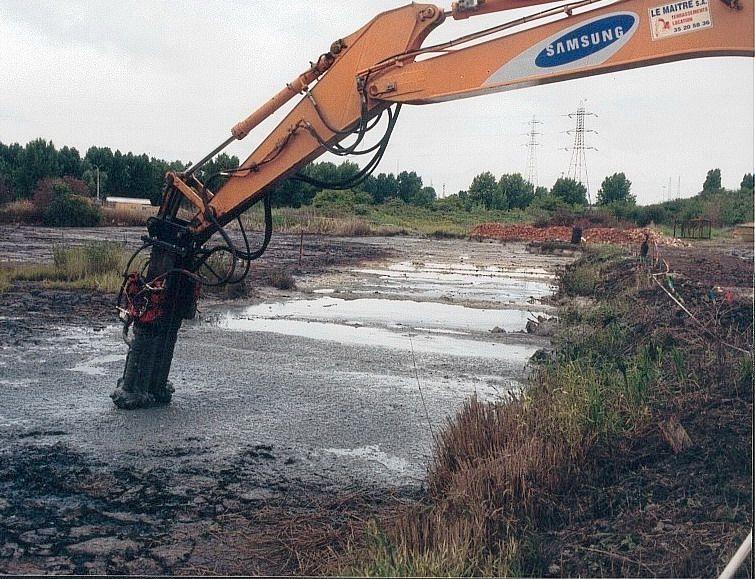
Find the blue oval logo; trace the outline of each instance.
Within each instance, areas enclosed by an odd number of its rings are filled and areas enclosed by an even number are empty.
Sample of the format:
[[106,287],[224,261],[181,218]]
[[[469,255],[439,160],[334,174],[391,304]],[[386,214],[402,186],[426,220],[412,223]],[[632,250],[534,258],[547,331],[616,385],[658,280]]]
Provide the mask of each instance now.
[[625,13],[612,15],[596,20],[570,31],[546,46],[538,55],[535,60],[536,67],[547,68],[559,66],[577,61],[602,50],[621,39],[624,35],[630,32],[636,21],[636,17],[630,14]]

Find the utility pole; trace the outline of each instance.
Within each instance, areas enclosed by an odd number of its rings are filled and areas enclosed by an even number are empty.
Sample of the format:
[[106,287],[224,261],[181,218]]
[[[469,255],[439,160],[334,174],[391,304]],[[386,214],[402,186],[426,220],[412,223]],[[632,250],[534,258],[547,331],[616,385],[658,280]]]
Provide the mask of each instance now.
[[537,149],[540,145],[536,138],[543,133],[536,132],[537,125],[543,124],[539,121],[538,122],[533,114],[532,120],[528,122],[530,129],[527,134],[528,138],[527,146],[527,158],[526,179],[532,186],[535,191],[538,185],[537,162],[536,153],[537,155]]
[[596,113],[587,112],[582,100],[576,112],[566,115],[572,119],[576,119],[576,128],[565,132],[574,135],[574,142],[571,148],[566,148],[567,151],[571,151],[572,155],[567,173],[567,177],[579,182],[587,188],[588,204],[592,205],[586,156],[585,150],[597,150],[596,148],[585,144],[585,133],[591,133],[598,134],[593,130],[585,128],[585,118],[590,116],[597,117]]
[[99,165],[95,164],[92,165],[96,168],[96,201],[99,206],[100,203],[100,170]]

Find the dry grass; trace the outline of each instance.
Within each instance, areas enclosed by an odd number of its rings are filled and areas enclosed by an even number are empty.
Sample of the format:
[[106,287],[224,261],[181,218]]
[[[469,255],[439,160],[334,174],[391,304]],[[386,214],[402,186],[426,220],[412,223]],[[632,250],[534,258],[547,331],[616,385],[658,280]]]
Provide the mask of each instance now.
[[0,223],[13,223],[36,224],[42,223],[43,211],[30,200],[21,200],[6,204],[0,207]]
[[268,276],[269,284],[277,289],[286,290],[296,289],[296,284],[295,279],[290,271],[285,268],[275,268],[270,270]]
[[[43,220],[44,209],[30,200],[20,200],[0,206],[0,223],[40,224]],[[103,225],[112,226],[144,226],[149,216],[144,210],[124,208],[102,207]]]
[[[328,235],[346,237],[369,236],[389,236],[409,233],[405,229],[395,226],[374,224],[364,219],[353,217],[328,217],[310,209],[279,208],[274,211],[273,225],[276,232],[296,234],[302,232],[310,234]],[[252,230],[264,230],[264,215],[259,211],[251,210],[243,216],[244,226]]]
[[23,281],[38,282],[42,287],[76,289],[92,289],[108,293],[114,293],[118,291],[123,280],[122,273],[129,255],[121,244],[110,242],[95,242],[80,246],[57,246],[53,248],[53,264],[35,264],[5,265],[0,268],[0,291],[8,288],[13,281]]
[[149,216],[145,211],[134,209],[124,208],[102,207],[103,219],[103,223],[110,226],[145,226]]

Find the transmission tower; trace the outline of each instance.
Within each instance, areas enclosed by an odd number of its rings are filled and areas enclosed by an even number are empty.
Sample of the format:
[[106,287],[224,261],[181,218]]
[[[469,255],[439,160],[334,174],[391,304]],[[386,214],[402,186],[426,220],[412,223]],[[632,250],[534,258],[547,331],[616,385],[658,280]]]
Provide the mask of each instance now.
[[539,121],[537,121],[535,115],[528,123],[530,129],[527,134],[528,138],[527,146],[527,158],[526,179],[533,187],[533,189],[537,189],[538,185],[537,160],[537,149],[540,145],[536,138],[543,133],[537,132],[537,125],[543,124]]
[[590,190],[586,156],[585,150],[597,150],[596,148],[585,144],[585,133],[597,133],[596,131],[585,128],[585,118],[590,116],[597,117],[597,115],[591,112],[587,112],[583,100],[575,113],[571,113],[566,116],[572,119],[576,119],[576,128],[566,132],[574,135],[574,142],[571,148],[566,148],[567,151],[571,151],[571,159],[567,173],[567,177],[575,180],[583,184],[587,188],[588,203],[592,205]]

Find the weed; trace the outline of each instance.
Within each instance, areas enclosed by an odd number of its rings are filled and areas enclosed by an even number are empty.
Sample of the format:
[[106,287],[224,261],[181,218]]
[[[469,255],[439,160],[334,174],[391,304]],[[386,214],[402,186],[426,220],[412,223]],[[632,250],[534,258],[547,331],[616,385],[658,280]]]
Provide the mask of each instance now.
[[294,277],[288,270],[281,268],[273,269],[269,272],[268,277],[270,285],[282,290],[288,290],[295,289],[296,285]]
[[593,294],[599,280],[599,271],[598,267],[592,264],[585,264],[576,267],[568,268],[561,274],[560,282],[562,288],[567,295],[576,296],[589,296]]
[[412,514],[414,522],[404,517],[391,537],[374,523],[367,526],[365,543],[357,559],[340,570],[341,574],[356,576],[383,577],[495,576],[499,577],[521,575],[518,571],[519,543],[514,538],[491,545],[479,541],[482,533],[481,522],[470,516],[455,514],[434,519],[437,515],[428,511]]

